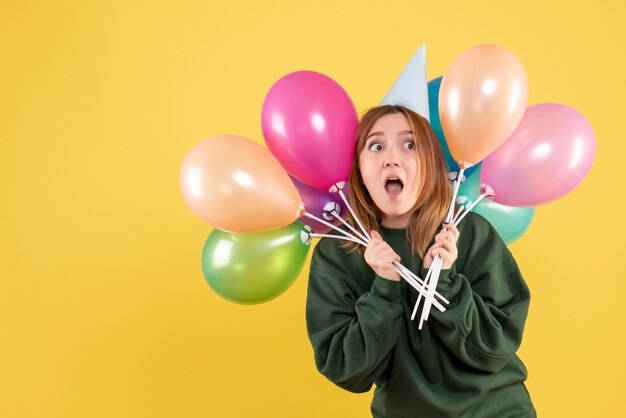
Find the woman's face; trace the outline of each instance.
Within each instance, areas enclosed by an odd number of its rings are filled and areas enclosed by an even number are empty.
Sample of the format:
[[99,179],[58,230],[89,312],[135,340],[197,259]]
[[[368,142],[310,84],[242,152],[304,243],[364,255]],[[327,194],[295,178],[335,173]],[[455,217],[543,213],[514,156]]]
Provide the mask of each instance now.
[[393,228],[407,228],[410,219],[411,211],[417,200],[419,180],[418,178],[419,168],[414,134],[406,117],[401,113],[385,115],[377,120],[367,135],[366,144],[359,156],[360,171],[366,187],[375,204],[382,212],[382,225]]

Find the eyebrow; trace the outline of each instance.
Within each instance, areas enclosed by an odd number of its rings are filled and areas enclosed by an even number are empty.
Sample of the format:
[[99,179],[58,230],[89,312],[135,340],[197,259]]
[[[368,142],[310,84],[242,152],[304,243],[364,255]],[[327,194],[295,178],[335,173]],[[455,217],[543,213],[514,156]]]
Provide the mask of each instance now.
[[[377,131],[377,132],[370,133],[366,138],[366,140],[373,136],[384,136],[384,133],[382,132]],[[406,130],[399,132],[398,135],[410,134],[413,135],[414,133],[413,131],[409,130]]]

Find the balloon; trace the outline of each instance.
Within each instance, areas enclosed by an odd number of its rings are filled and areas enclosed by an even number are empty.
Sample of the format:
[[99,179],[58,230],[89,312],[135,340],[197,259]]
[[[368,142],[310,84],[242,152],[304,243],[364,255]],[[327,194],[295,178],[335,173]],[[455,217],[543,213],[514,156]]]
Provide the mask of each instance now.
[[483,161],[481,180],[492,188],[494,193],[493,201],[510,206],[534,206],[547,203],[563,196],[576,187],[584,178],[592,165],[595,154],[595,138],[592,127],[580,113],[564,105],[551,103],[529,106],[519,126],[507,141],[497,150]]
[[262,109],[262,128],[264,137],[268,147],[289,173],[308,185],[326,191],[337,182],[346,181],[352,161],[355,143],[355,137],[358,120],[356,110],[347,93],[334,81],[325,75],[310,71],[299,71],[284,76],[271,87],[264,101]]
[[508,244],[512,243],[517,240],[526,232],[530,225],[534,216],[535,210],[533,207],[512,207],[498,204],[489,199],[483,199],[474,207],[473,211],[487,219],[494,227],[504,241]]
[[252,233],[230,233],[214,229],[207,239],[202,252],[202,270],[207,282],[218,295],[232,302],[243,304],[258,304],[275,298],[288,289],[295,280],[303,267],[308,252],[310,239],[304,226],[299,220],[285,227]]
[[[439,99],[439,94],[442,77],[438,77],[428,82],[428,95],[430,110],[430,120],[431,126],[439,141],[441,147],[450,173],[454,172],[458,173],[460,169],[454,158],[452,157],[444,135],[440,120],[438,107]],[[474,171],[476,166],[473,166],[466,169],[464,173],[466,177],[470,175]]]
[[520,62],[510,51],[495,45],[479,45],[464,52],[451,64],[444,76],[441,84],[439,102],[439,113],[444,134],[452,155],[457,162],[476,164],[492,152],[508,138],[518,125],[524,113],[527,102],[527,76]]
[[430,119],[429,112],[429,105],[426,69],[426,49],[425,45],[421,45],[406,67],[394,83],[392,87],[381,102],[381,105],[402,105],[412,110],[428,120]]
[[[472,210],[487,219],[494,227],[505,242],[509,244],[517,240],[524,234],[530,225],[534,216],[535,209],[532,207],[512,207],[498,204],[489,199],[482,199]],[[480,167],[471,175],[467,177],[465,182],[460,185],[457,200],[460,206],[467,206],[477,199],[480,194],[480,184],[481,168]]]
[[478,165],[476,171],[472,175],[468,175],[463,183],[460,184],[458,192],[458,196],[465,196],[472,201],[476,200],[480,196],[481,192],[481,187],[480,189],[481,181],[480,177],[482,169],[482,164]]
[[287,174],[276,159],[262,146],[244,137],[233,135],[220,135],[200,142],[190,150],[184,159],[180,172],[180,185],[184,200],[193,213],[209,224],[226,231],[243,232],[262,230],[284,226],[293,222],[299,215],[298,210],[301,200],[295,187]]
[[[333,217],[328,218],[327,212],[330,212],[329,208],[336,208],[342,218],[347,220],[347,211],[340,196],[336,193],[326,192],[316,189],[301,182],[295,178],[291,177],[292,181],[298,190],[301,197],[304,203],[304,208],[307,212],[327,221],[332,224],[337,225],[341,222]],[[331,228],[313,219],[307,217],[303,215],[298,219],[310,228],[316,233],[325,234],[329,232]],[[347,195],[347,187],[343,192]]]

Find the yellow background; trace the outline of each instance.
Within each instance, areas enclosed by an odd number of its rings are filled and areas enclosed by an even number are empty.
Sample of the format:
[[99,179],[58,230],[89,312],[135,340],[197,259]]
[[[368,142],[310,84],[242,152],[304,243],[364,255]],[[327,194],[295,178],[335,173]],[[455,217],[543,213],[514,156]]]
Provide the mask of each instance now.
[[265,94],[276,79],[294,70],[309,69],[328,74],[349,92],[359,112],[379,102],[420,44],[426,43],[429,79],[441,75],[456,56],[469,47],[486,42],[502,45],[514,52],[525,66],[529,80],[529,103],[559,101],[584,113],[597,135],[597,158],[586,180],[566,198],[537,209],[534,222],[525,236],[511,247],[534,295],[521,354],[530,372],[528,387],[541,417],[614,417],[624,410],[626,288],[623,166],[625,147],[625,3],[621,1],[422,2],[288,1],[242,2],[4,1],[0,10],[0,417],[367,417],[371,395],[343,392],[317,373],[304,328],[305,272],[285,295],[269,303],[253,307],[230,304],[214,294],[202,278],[199,255],[210,229],[187,209],[179,192],[178,171],[185,153],[202,138],[222,133],[240,134],[261,142],[260,111]]

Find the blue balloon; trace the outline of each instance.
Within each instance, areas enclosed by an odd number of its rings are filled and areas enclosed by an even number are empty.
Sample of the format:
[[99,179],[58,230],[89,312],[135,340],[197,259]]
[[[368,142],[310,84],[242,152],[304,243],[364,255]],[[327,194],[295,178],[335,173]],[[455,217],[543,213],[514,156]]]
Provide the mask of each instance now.
[[[448,173],[459,172],[460,168],[454,159],[451,154],[445,138],[441,124],[438,107],[439,97],[439,93],[442,77],[438,77],[428,82],[429,111],[430,115],[430,123],[432,128],[438,139],[444,154],[448,168]],[[464,174],[467,178],[476,168],[476,165],[465,170]]]

